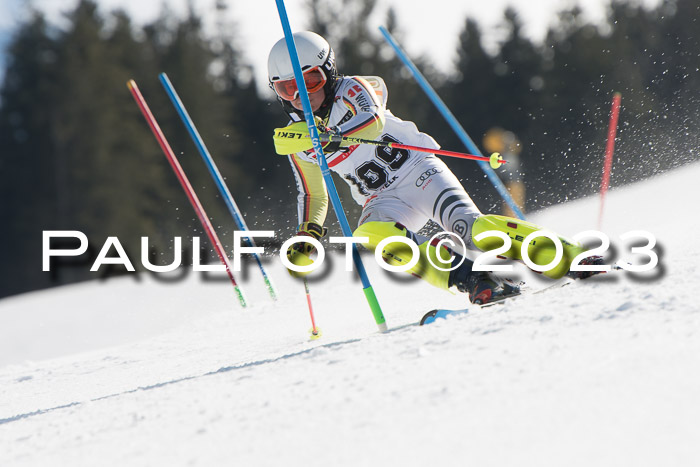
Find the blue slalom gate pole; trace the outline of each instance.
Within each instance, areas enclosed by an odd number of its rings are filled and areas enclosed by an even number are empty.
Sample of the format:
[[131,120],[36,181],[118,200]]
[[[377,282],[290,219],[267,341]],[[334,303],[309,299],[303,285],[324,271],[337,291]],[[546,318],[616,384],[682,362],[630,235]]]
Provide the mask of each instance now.
[[[456,118],[435,91],[415,65],[387,30],[382,25],[379,28],[385,39],[390,44],[404,64],[411,72],[414,78],[435,105],[463,143],[468,149],[470,153],[478,155],[483,155]],[[513,211],[519,219],[524,220],[524,215],[513,199],[506,187],[487,162],[482,161],[478,161],[479,165],[503,199]]]
[[[193,140],[209,171],[214,179],[221,194],[224,199],[231,214],[239,230],[244,231],[249,230],[233,197],[223,179],[212,157],[197,130],[194,124],[172,84],[165,73],[160,73],[159,78],[169,97]],[[257,253],[253,253],[269,293],[274,300],[277,300],[277,294],[270,278],[267,274]],[[256,247],[254,241],[251,237],[245,237],[247,244],[252,247]]]
[[[344,235],[351,238],[352,233],[323,151],[303,76],[285,5],[283,0],[276,0],[276,3],[293,69],[295,78],[302,103],[306,122],[309,129],[311,139],[324,180],[326,184],[330,200]],[[355,244],[352,244],[352,249],[354,263],[361,280],[364,293],[380,331],[387,332],[387,326],[381,309]]]

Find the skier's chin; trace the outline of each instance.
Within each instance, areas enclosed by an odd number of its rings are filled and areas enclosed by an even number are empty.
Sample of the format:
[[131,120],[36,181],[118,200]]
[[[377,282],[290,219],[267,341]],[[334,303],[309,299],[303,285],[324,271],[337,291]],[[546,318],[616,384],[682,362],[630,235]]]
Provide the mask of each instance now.
[[[315,93],[309,94],[309,98],[312,110],[313,113],[319,110],[322,104],[325,97],[323,90],[320,90]],[[293,101],[291,101],[291,105],[298,110],[303,111],[303,105],[300,98],[298,98]]]
[[[293,100],[292,105],[296,110],[303,111],[303,106],[301,102],[299,101],[294,101]],[[320,103],[317,104],[311,103],[312,112],[314,112],[318,111],[321,105]]]

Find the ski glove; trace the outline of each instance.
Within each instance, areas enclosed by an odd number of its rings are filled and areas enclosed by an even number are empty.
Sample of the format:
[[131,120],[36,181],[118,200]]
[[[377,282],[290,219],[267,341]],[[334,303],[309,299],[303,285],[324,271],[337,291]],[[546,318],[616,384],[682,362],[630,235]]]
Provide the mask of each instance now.
[[[306,266],[314,263],[309,256],[315,251],[315,247],[310,243],[304,242],[299,242],[290,246],[287,251],[287,259],[293,264],[297,266]],[[297,236],[308,236],[313,238],[319,240],[326,235],[328,229],[311,222],[305,222],[300,225],[298,229]],[[300,272],[289,269],[289,272],[292,277],[303,277],[309,274],[309,272]]]
[[[309,135],[309,131],[305,121],[295,122],[283,128],[277,128],[274,130],[273,139],[277,154],[282,155],[288,155],[311,150],[313,146]],[[339,131],[338,127],[328,128],[324,127],[321,117],[315,117],[317,127],[319,131],[319,136],[325,153],[329,153],[337,151],[340,147],[342,140],[342,136]]]

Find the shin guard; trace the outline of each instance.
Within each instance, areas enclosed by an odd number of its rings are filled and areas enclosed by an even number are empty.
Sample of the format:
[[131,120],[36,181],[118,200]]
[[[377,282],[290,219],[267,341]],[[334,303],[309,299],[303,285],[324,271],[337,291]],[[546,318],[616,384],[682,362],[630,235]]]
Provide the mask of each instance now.
[[[438,252],[436,245],[430,245],[427,238],[415,234],[399,223],[375,221],[366,223],[357,228],[353,234],[354,237],[368,237],[370,242],[362,244],[373,252],[380,242],[387,237],[396,236],[405,237],[413,241],[418,247],[420,255],[417,263],[407,272],[426,281],[431,284],[441,289],[448,290],[450,272],[437,269],[434,264],[443,269],[449,269],[453,257],[460,257],[443,245]],[[401,266],[409,263],[413,257],[413,252],[409,246],[401,242],[388,243],[382,250],[382,257],[386,263],[395,266]]]
[[[502,255],[512,259],[522,260],[521,254],[523,241],[529,234],[544,229],[534,224],[514,218],[496,215],[482,215],[474,223],[472,231],[472,240],[474,245],[482,251],[487,251],[502,247],[503,241],[497,237],[487,237],[479,241],[475,241],[475,237],[484,232],[494,230],[506,233],[512,241],[511,248]],[[541,273],[548,277],[557,279],[562,277],[569,271],[573,258],[585,250],[581,245],[561,236],[557,235],[563,246],[563,255],[560,261],[551,270]],[[556,250],[554,242],[546,237],[538,237],[532,240],[527,248],[528,256],[532,262],[538,265],[547,265],[555,258]]]

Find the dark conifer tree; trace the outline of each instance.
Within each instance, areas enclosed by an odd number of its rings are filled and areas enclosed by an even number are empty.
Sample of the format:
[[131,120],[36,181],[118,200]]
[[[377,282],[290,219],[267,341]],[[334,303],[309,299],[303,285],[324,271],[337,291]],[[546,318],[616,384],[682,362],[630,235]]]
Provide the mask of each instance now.
[[57,51],[50,29],[42,15],[35,12],[27,23],[18,28],[8,49],[7,69],[0,93],[0,178],[0,253],[3,259],[0,263],[0,296],[25,291],[35,287],[45,287],[51,284],[49,275],[36,274],[41,270],[41,228],[59,228],[58,220],[65,187],[63,168],[53,156],[52,145],[52,112],[56,89]]

